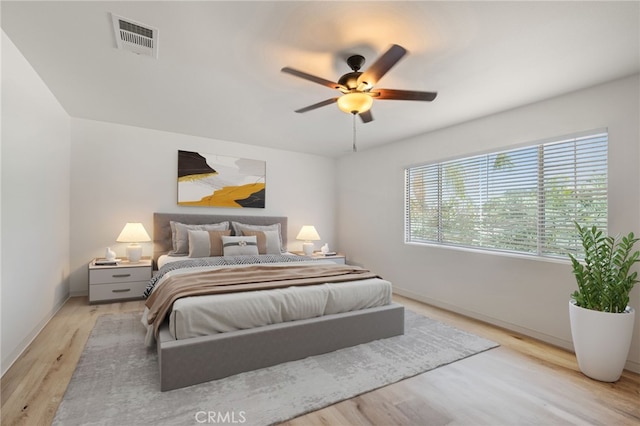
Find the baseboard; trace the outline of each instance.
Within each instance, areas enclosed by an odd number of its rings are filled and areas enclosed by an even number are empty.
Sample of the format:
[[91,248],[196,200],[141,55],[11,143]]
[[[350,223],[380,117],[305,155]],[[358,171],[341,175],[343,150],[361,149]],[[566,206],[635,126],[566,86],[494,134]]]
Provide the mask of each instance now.
[[[497,319],[477,312],[464,309],[457,306],[421,295],[405,289],[399,288],[394,286],[393,292],[399,295],[462,315],[515,332],[528,336],[552,345],[558,347],[574,352],[573,343],[544,333]],[[640,364],[634,361],[628,360],[625,365],[625,369],[640,374]]]
[[453,312],[494,325],[512,331],[525,335],[573,352],[573,346],[572,342],[557,338],[553,336],[497,319],[477,312],[464,309],[457,306],[421,295],[415,293],[401,288],[394,287],[394,292],[401,296],[407,297],[427,304]]
[[2,364],[3,368],[0,377],[4,376],[4,375],[24,352],[54,316],[70,298],[68,293],[65,298],[63,297],[36,326],[21,342],[18,347],[5,357],[2,358]]
[[628,360],[627,361],[625,365],[625,369],[629,371],[636,372],[634,373],[640,374],[640,363],[634,361]]

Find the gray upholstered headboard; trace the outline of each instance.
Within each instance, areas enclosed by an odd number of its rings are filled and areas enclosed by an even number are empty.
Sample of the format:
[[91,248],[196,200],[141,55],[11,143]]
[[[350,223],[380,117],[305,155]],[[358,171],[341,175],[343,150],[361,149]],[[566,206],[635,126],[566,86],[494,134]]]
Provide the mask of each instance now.
[[187,224],[202,224],[217,223],[225,221],[234,221],[248,224],[263,225],[268,225],[276,223],[281,223],[281,232],[283,244],[286,246],[287,242],[287,217],[269,216],[251,216],[229,215],[197,214],[171,213],[154,213],[153,228],[154,251],[153,258],[155,263],[160,255],[168,253],[172,248],[172,238],[170,225],[170,221],[175,221]]

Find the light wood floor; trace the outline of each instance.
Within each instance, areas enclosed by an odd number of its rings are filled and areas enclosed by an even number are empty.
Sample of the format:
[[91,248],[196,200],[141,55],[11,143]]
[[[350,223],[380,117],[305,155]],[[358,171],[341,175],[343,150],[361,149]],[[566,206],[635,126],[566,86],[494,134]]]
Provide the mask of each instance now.
[[[640,375],[625,371],[621,379],[613,384],[599,382],[586,378],[579,371],[573,354],[526,337],[452,313],[397,296],[395,300],[415,311],[500,343],[500,347],[342,402],[287,422],[283,426],[332,425],[560,425],[571,424],[594,425],[640,425]],[[99,314],[142,311],[143,301],[137,301],[89,306],[86,298],[71,298],[43,330],[20,358],[3,377],[1,383],[1,425],[46,425],[51,423],[90,332]]]

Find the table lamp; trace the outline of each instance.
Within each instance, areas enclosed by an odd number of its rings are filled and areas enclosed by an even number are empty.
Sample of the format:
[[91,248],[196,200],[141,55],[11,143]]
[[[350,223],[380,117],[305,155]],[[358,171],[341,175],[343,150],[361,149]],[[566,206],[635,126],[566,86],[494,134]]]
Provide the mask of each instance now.
[[135,263],[139,262],[142,254],[142,246],[138,243],[143,242],[148,242],[152,240],[141,223],[127,223],[116,240],[118,242],[123,242],[130,243],[126,249],[128,259],[130,263]]
[[316,230],[314,226],[310,225],[304,225],[295,239],[299,240],[303,240],[303,251],[305,255],[312,255],[314,248],[314,244],[312,241],[320,240],[320,237]]

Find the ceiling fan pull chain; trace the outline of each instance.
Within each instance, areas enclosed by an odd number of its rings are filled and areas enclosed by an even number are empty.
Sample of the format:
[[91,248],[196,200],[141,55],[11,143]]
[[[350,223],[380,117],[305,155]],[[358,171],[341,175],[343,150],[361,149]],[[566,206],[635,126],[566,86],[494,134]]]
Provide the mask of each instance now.
[[352,113],[353,121],[353,152],[357,152],[356,141],[356,112]]

